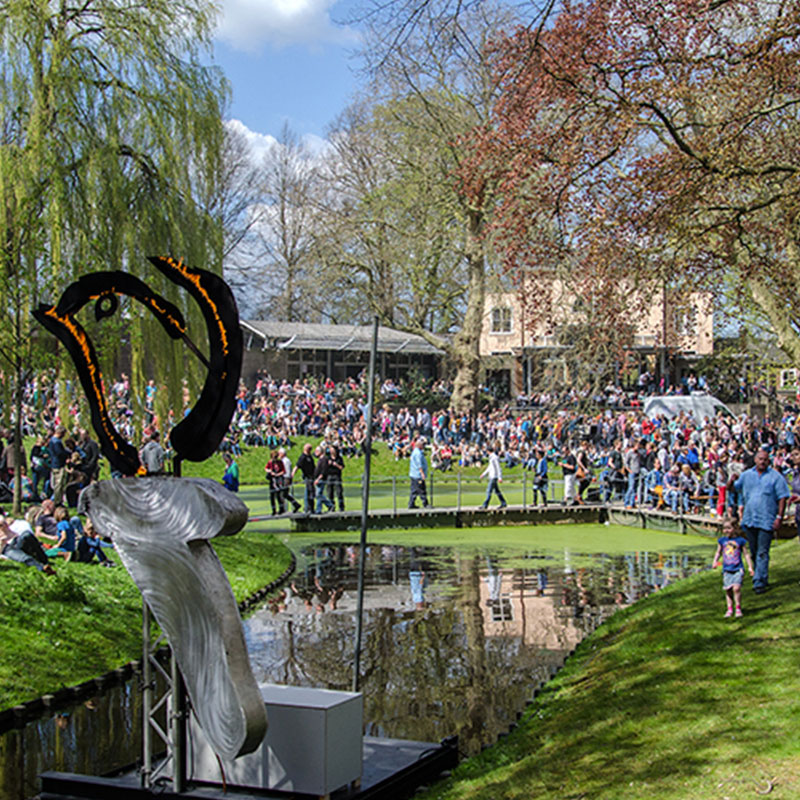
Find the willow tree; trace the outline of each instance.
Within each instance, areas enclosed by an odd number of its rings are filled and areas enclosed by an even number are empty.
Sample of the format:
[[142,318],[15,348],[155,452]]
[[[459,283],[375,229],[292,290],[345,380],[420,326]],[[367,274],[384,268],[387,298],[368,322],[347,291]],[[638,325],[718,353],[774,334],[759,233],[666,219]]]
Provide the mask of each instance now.
[[[0,114],[0,357],[5,375],[13,375],[16,393],[15,443],[20,446],[21,393],[25,377],[54,349],[42,332],[33,330],[30,309],[41,299],[54,300],[75,275],[98,269],[122,268],[138,273],[180,307],[186,305],[165,279],[158,280],[146,266],[144,255],[170,253],[219,272],[224,238],[219,221],[210,211],[218,186],[223,135],[221,109],[226,90],[222,75],[201,65],[199,58],[212,30],[214,6],[204,0],[154,0],[145,4],[95,0],[74,4],[44,0],[4,2],[0,19]],[[94,331],[105,363],[109,365],[123,337],[130,337],[134,369],[141,374],[142,356],[169,364],[173,376],[184,374],[183,353],[154,335],[154,327],[133,308],[123,308],[114,331]],[[185,309],[190,318],[196,318],[194,309]]]

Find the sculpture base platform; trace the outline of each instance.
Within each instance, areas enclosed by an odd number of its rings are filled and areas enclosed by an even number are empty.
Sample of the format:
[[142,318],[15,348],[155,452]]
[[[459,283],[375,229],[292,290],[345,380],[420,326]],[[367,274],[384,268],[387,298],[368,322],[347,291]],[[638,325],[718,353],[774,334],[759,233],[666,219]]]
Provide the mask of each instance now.
[[228,784],[320,797],[329,796],[346,785],[358,785],[361,779],[363,754],[362,739],[363,697],[358,693],[264,683],[258,686],[266,708],[269,725],[265,739],[255,751],[234,760],[218,759],[193,715],[189,725],[189,762],[194,779],[205,783],[220,782],[223,774]]
[[[331,794],[329,800],[376,800],[380,798],[410,796],[418,786],[434,781],[443,771],[453,769],[458,763],[458,737],[443,740],[440,744],[371,737],[363,737],[362,785],[355,787],[345,787]],[[41,775],[41,800],[136,800],[152,799],[154,792],[142,788],[136,768],[130,768],[105,777],[95,777],[69,773],[47,772]],[[179,794],[172,792],[168,784],[156,790],[159,797],[190,800],[284,800],[288,797],[305,798],[314,796],[268,790],[242,789],[228,784],[225,791],[221,784],[191,781],[188,790]]]

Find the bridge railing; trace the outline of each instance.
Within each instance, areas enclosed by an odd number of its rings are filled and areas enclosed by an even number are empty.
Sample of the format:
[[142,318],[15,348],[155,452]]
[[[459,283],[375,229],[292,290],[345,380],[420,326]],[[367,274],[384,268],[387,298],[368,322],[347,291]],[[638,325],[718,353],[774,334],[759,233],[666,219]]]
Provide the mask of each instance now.
[[[426,481],[427,498],[430,506],[450,509],[473,508],[482,504],[486,499],[487,481],[473,476],[466,477],[461,472],[447,475],[435,474]],[[411,483],[408,477],[395,476],[388,478],[373,478],[370,482],[370,494],[369,507],[371,511],[386,510],[400,511],[408,507],[410,495]],[[526,472],[521,477],[505,478],[499,487],[508,505],[529,507],[534,505],[533,481]],[[344,480],[342,484],[346,510],[360,510],[362,503],[362,481]],[[563,497],[563,480],[555,479],[548,482],[547,503],[560,503]],[[302,501],[303,485],[294,483],[293,492],[296,499]],[[489,504],[496,507],[501,502],[494,493]],[[540,492],[536,499],[540,505],[542,501]]]

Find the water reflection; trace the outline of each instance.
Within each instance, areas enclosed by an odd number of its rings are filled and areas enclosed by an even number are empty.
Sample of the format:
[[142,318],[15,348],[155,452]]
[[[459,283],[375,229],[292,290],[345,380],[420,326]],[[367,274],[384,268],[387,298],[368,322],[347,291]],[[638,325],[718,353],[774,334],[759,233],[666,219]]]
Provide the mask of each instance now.
[[[368,734],[433,741],[458,732],[463,752],[473,754],[507,728],[531,695],[531,689],[562,663],[566,654],[591,630],[617,608],[704,566],[704,557],[694,559],[686,553],[582,556],[565,550],[563,554],[532,552],[512,555],[490,550],[467,554],[452,549],[377,545],[367,548],[366,563],[365,615],[362,689],[365,695],[365,730]],[[245,622],[248,645],[257,680],[346,690],[351,686],[358,555],[357,545],[315,544],[299,552],[300,570],[284,593]]]
[[38,774],[47,770],[94,774],[136,761],[140,753],[141,727],[141,696],[135,683],[130,682],[52,716],[34,721],[19,730],[14,730],[0,736],[0,798],[11,800],[32,797],[38,790]]
[[[705,552],[695,557],[686,552],[583,555],[572,550],[513,552],[492,549],[464,552],[454,548],[410,547],[376,544],[366,552],[364,651],[362,660],[366,734],[434,742],[458,732],[463,753],[474,753],[508,727],[540,681],[544,680],[584,636],[614,610],[705,566]],[[301,548],[293,581],[245,622],[245,632],[257,680],[345,690],[351,687],[359,546],[320,542]],[[42,719],[0,737],[0,799],[19,800],[35,795],[37,774],[48,769],[99,774],[138,760],[141,732],[141,697],[135,680],[60,715]]]

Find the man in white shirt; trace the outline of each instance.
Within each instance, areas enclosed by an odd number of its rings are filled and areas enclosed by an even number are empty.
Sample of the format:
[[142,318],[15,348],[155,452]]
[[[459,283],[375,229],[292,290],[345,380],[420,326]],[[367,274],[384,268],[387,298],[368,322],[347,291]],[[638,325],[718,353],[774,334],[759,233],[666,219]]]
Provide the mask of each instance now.
[[292,464],[286,452],[285,448],[281,447],[278,451],[278,455],[282,462],[285,470],[284,475],[285,484],[283,489],[284,501],[284,506],[287,502],[292,504],[294,513],[298,513],[301,508],[301,504],[293,496],[291,488],[293,473]]
[[487,496],[480,508],[487,509],[493,492],[496,493],[500,502],[500,509],[507,506],[505,499],[500,490],[499,485],[502,481],[502,471],[497,446],[490,448],[488,464],[480,477],[488,477]]

